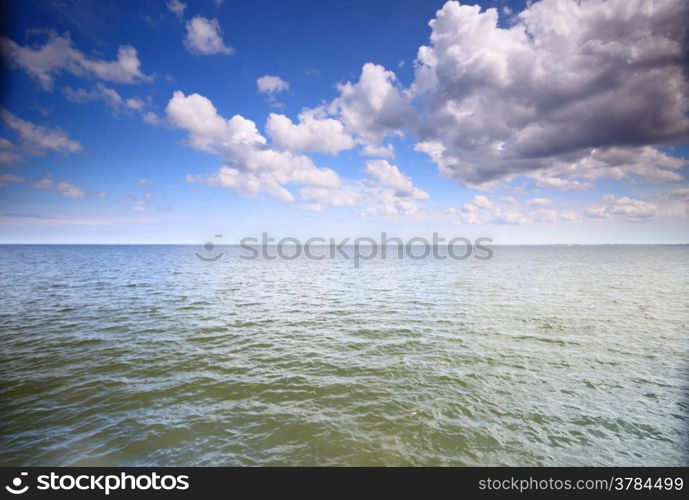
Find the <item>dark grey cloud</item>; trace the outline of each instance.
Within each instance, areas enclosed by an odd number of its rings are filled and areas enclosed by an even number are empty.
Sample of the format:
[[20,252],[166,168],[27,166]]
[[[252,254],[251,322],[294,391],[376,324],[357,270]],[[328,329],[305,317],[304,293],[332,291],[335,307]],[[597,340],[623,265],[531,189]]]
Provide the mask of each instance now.
[[431,22],[430,44],[419,49],[415,82],[411,89],[427,119],[419,126],[417,150],[426,152],[438,165],[443,174],[466,184],[481,184],[525,174],[546,182],[557,178],[564,185],[604,177],[640,176],[647,182],[681,180],[677,172],[685,163],[654,149],[659,146],[689,142],[689,80],[687,76],[687,35],[689,23],[689,3],[683,0],[610,0],[606,1],[542,0],[526,8],[509,29],[498,28],[498,11],[448,2]]

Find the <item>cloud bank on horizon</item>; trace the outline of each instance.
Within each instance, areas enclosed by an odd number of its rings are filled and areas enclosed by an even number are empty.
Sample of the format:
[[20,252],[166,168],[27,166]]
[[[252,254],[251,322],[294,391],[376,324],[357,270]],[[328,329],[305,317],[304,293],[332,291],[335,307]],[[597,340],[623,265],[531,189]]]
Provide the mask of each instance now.
[[[68,32],[47,31],[41,43],[27,44],[2,36],[0,48],[13,74],[24,73],[40,90],[77,105],[100,101],[114,114],[136,119],[170,141],[170,147],[186,148],[216,158],[215,172],[197,171],[190,165],[176,183],[195,189],[227,189],[230,196],[274,200],[317,215],[344,210],[353,217],[375,217],[405,220],[442,220],[465,225],[518,225],[594,223],[600,219],[639,223],[674,217],[686,225],[689,203],[686,155],[675,149],[689,143],[689,4],[684,0],[539,0],[518,11],[506,5],[487,8],[448,0],[428,22],[430,37],[417,49],[406,83],[391,69],[373,60],[362,63],[357,77],[328,83],[326,95],[289,117],[282,101],[301,89],[281,73],[278,65],[256,78],[245,78],[245,85],[273,111],[249,116],[214,103],[216,96],[207,94],[202,80],[198,90],[174,88],[174,75],[162,75],[153,57],[144,59],[133,45],[121,44],[115,54],[90,54],[76,46]],[[10,170],[0,175],[0,190],[11,186],[54,191],[74,200],[105,199],[104,186],[91,191],[44,174],[43,179],[28,180],[18,172],[27,161],[89,154],[90,145],[65,131],[56,116],[54,125],[39,125],[17,115],[19,111],[1,108],[5,137],[0,138],[0,163]],[[174,0],[160,6],[184,30],[177,48],[211,66],[224,58],[235,59],[242,50],[217,18],[189,14],[190,5]],[[121,196],[120,204],[138,212],[146,212],[153,194]],[[435,167],[431,183],[428,169],[408,168],[412,154]],[[174,89],[163,102],[152,97],[160,81]],[[136,88],[136,95],[126,96],[108,85]],[[357,176],[342,161],[359,163]],[[76,87],[62,82],[67,77],[84,85]],[[179,133],[183,134],[182,145],[174,145]],[[149,172],[139,171],[136,178],[149,177]]]

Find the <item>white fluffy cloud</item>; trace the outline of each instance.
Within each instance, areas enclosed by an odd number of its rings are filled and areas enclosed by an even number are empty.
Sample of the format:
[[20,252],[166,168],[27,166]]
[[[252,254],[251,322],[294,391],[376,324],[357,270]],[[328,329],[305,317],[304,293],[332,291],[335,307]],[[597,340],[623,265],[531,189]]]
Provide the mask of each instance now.
[[[366,62],[357,81],[338,84],[338,96],[332,101],[317,108],[304,110],[298,117],[300,123],[293,123],[288,117],[278,114],[271,114],[266,125],[267,132],[279,146],[299,151],[336,153],[360,145],[362,154],[386,158],[394,157],[393,145],[384,143],[386,136],[401,135],[419,121],[415,112],[392,70],[388,71],[382,66]],[[275,93],[288,89],[290,85],[278,77],[266,75],[257,80],[258,90],[272,98]]]
[[196,16],[186,23],[186,28],[187,32],[184,41],[184,45],[189,52],[200,55],[224,54],[229,55],[234,53],[234,48],[225,45],[222,36],[222,31],[217,19],[210,19],[200,16]]
[[443,175],[473,186],[523,175],[534,177],[543,185],[573,189],[589,187],[587,179],[639,177],[651,183],[678,180],[679,161],[660,152],[651,146],[689,141],[689,89],[686,76],[686,39],[689,4],[683,0],[654,1],[650,0],[542,0],[526,7],[507,29],[498,27],[498,10],[447,2],[430,23],[432,32],[429,45],[419,48],[413,94],[421,102],[426,118],[417,131],[421,139],[416,147],[437,163]]
[[355,146],[354,139],[344,131],[344,125],[337,119],[319,117],[314,110],[307,110],[299,114],[299,122],[295,124],[286,116],[280,114],[270,113],[266,125],[266,132],[278,147],[286,148],[294,152],[320,152],[336,154],[343,150],[349,149]]
[[410,178],[399,171],[398,167],[390,164],[385,160],[369,160],[364,172],[369,176],[364,178],[361,183],[351,183],[337,189],[315,188],[304,188],[299,191],[301,201],[305,203],[302,207],[308,210],[320,212],[325,211],[327,207],[360,206],[359,214],[364,216],[371,215],[391,216],[412,215],[420,211],[416,200],[424,200],[429,198],[428,193],[414,186]]
[[82,146],[76,141],[70,139],[67,133],[58,128],[51,128],[35,124],[21,119],[4,108],[0,108],[0,117],[10,129],[17,133],[17,141],[13,142],[7,139],[0,139],[0,163],[11,164],[19,162],[28,156],[43,156],[50,152],[55,152],[65,154],[72,154],[82,151]]
[[274,94],[289,90],[290,86],[289,82],[282,79],[278,76],[270,75],[265,75],[258,78],[256,82],[258,92],[263,93],[270,94]]
[[75,48],[68,34],[63,35],[51,34],[46,42],[41,46],[20,46],[11,39],[4,37],[0,38],[0,48],[4,56],[13,64],[22,68],[38,81],[44,90],[52,90],[55,76],[61,72],[67,72],[79,76],[95,77],[106,81],[120,83],[131,83],[150,80],[150,77],[141,72],[137,51],[134,47],[128,45],[120,46],[116,60],[110,61],[88,57],[79,50]]
[[428,193],[414,186],[410,178],[399,171],[398,167],[385,160],[369,160],[367,164],[365,172],[376,180],[374,181],[368,181],[367,184],[373,186],[379,185],[388,188],[392,188],[397,196],[402,197],[409,197],[417,199],[429,199]]
[[[293,172],[294,167],[247,168],[257,155],[274,158],[276,163],[312,162],[298,153],[321,152],[334,154],[359,144],[364,155],[386,158],[395,155],[387,137],[411,133],[418,137],[415,149],[428,155],[438,166],[441,174],[473,187],[485,187],[522,176],[531,177],[537,187],[571,190],[591,189],[601,179],[665,183],[680,181],[687,161],[658,150],[659,146],[689,140],[689,90],[683,64],[687,57],[681,41],[687,30],[682,20],[688,12],[685,2],[674,0],[656,3],[651,0],[580,0],[544,0],[529,5],[511,20],[509,28],[498,27],[498,11],[448,1],[430,23],[432,30],[429,45],[419,48],[414,83],[404,90],[393,72],[371,62],[364,65],[357,81],[339,84],[337,98],[319,108],[301,112],[296,122],[281,114],[270,113],[265,129],[277,150],[267,144],[252,122],[238,115],[227,121],[247,136],[255,146],[238,148],[205,133],[189,134],[192,146],[219,150],[228,163],[209,182],[252,194],[264,191],[283,199],[293,199],[283,185],[294,181],[291,174],[278,180],[273,172]],[[376,213],[412,213],[418,208],[416,201],[428,197],[394,166],[382,160],[367,163],[365,179],[336,189],[307,182],[300,195],[310,209],[321,210],[328,206],[364,206]],[[578,219],[576,212],[553,209],[549,200],[536,199],[523,203],[477,197],[458,211],[465,221],[514,223]],[[257,80],[257,89],[270,97],[289,88],[289,84],[277,76],[265,75]],[[240,131],[220,133],[220,137],[235,137]],[[199,124],[199,130],[213,121]]]
[[359,80],[355,83],[348,82],[338,85],[339,95],[328,107],[329,113],[338,116],[348,133],[355,135],[364,148],[364,155],[391,157],[393,152],[392,146],[381,144],[386,136],[392,134],[399,134],[417,122],[416,113],[400,89],[395,74],[381,66],[367,62],[363,67]]
[[187,182],[201,182],[211,185],[229,188],[242,195],[251,196],[264,192],[282,200],[289,201],[295,197],[284,186],[291,184],[332,188],[340,186],[341,181],[337,174],[331,169],[317,167],[310,158],[287,151],[276,150],[269,146],[265,137],[259,133],[254,122],[236,114],[229,119],[220,116],[211,101],[198,94],[185,95],[177,90],[167,105],[167,115],[170,122],[188,133],[188,143],[192,148],[217,154],[222,157],[225,163],[214,176],[206,177],[195,175],[187,176]]

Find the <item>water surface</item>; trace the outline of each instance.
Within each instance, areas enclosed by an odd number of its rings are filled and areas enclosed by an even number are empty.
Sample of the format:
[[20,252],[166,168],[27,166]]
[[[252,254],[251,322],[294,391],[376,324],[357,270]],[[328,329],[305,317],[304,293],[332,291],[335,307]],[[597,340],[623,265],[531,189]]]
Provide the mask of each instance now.
[[379,259],[363,262],[357,270],[349,260],[239,260],[239,248],[223,248],[224,257],[210,264],[194,257],[200,247],[148,246],[0,246],[0,465],[686,465],[689,320],[689,246],[562,247],[496,247],[493,260]]

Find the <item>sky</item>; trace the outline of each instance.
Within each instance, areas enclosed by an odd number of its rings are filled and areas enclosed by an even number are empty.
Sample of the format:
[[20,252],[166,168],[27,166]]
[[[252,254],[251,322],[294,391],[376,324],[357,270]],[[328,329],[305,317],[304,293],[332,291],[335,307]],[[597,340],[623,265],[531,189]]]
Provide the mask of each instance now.
[[404,238],[440,233],[448,237],[490,237],[498,244],[689,243],[689,52],[687,39],[689,7],[685,0],[568,0],[455,2],[416,1],[277,2],[225,0],[123,2],[114,0],[29,0],[5,5],[0,40],[2,83],[0,89],[0,243],[186,244],[231,243],[266,232],[277,237],[376,237],[381,231]]

